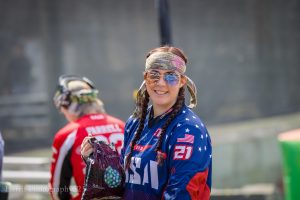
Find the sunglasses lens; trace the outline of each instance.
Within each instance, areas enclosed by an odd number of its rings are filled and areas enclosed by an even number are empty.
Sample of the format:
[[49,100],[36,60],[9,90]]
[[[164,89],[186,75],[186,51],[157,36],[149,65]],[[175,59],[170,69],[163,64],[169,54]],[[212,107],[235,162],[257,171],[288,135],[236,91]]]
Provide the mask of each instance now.
[[176,85],[177,83],[178,85],[179,78],[177,74],[173,73],[171,74],[166,74],[164,75],[164,79],[167,83],[168,84],[172,86]]
[[158,73],[152,72],[147,72],[146,79],[146,81],[149,82],[147,83],[152,85],[155,84],[160,79],[160,75]]
[[[171,86],[173,86],[177,84],[178,84],[179,80],[179,76],[175,73],[165,73],[167,74],[163,74],[163,78],[166,83]],[[151,72],[147,73],[147,79],[148,83],[152,84],[157,83],[162,75],[157,72]]]
[[149,76],[150,79],[156,81],[160,79],[160,75],[155,73],[154,75],[154,73],[150,73]]

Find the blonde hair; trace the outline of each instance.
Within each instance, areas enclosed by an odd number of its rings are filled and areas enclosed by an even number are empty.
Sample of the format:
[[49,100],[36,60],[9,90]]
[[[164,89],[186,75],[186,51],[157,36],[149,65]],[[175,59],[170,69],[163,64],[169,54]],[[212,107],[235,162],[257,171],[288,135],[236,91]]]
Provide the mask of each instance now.
[[[71,93],[71,103],[69,107],[68,106],[68,111],[78,117],[80,117],[86,114],[99,113],[105,113],[104,104],[100,99],[96,96],[98,91],[93,89],[85,82],[78,80],[73,80],[75,81],[70,81],[67,85],[67,87]],[[77,98],[83,98],[85,102],[78,102]]]

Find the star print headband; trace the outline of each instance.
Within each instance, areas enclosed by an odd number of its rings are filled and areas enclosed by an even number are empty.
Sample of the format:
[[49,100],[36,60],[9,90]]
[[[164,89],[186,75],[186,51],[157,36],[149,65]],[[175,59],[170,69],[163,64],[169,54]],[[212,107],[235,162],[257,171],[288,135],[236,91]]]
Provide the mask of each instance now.
[[[190,104],[188,107],[192,108],[196,107],[197,103],[197,91],[196,87],[194,83],[188,76],[184,75],[184,74],[186,70],[186,66],[185,62],[181,57],[174,54],[170,52],[156,52],[152,54],[146,59],[145,67],[145,71],[154,70],[152,69],[170,70],[174,70],[185,76],[187,79],[187,87],[190,94],[191,95]],[[134,116],[140,116],[143,99],[144,99],[146,90],[145,81],[143,81],[137,93],[136,102],[136,108],[134,112]]]

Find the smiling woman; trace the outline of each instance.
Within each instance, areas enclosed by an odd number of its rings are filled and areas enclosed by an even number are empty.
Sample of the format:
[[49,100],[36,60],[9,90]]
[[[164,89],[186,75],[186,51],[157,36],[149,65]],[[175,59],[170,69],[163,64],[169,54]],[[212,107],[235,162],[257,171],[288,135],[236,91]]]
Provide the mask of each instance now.
[[[205,200],[210,198],[212,149],[209,135],[204,125],[197,115],[190,108],[196,107],[196,88],[192,80],[185,75],[187,59],[183,52],[179,49],[174,47],[159,47],[149,52],[146,59],[144,75],[144,80],[137,94],[137,103],[135,111],[126,123],[124,141],[124,148],[122,152],[123,161],[126,172],[126,179],[124,199],[184,199]],[[187,87],[191,95],[191,103],[188,108],[185,104],[185,87]],[[148,104],[151,99],[152,106],[148,107]]]
[[[186,80],[185,76],[181,76],[178,72],[167,70],[161,70],[158,69],[154,70],[150,70],[146,72],[145,73],[145,77],[146,87],[149,94],[151,98],[153,105],[154,117],[156,117],[160,115],[170,108],[175,104],[179,90],[186,82]],[[163,79],[160,78],[163,76]]]
[[[144,74],[144,80],[137,94],[136,108],[132,116],[128,119],[125,127],[124,140],[124,147],[121,152],[121,162],[124,166],[126,176],[123,200],[138,199],[163,199],[208,200],[210,196],[212,168],[212,149],[210,137],[206,128],[200,119],[191,109],[196,106],[196,88],[192,80],[185,75],[187,59],[183,52],[179,49],[174,47],[160,47],[153,50],[147,55]],[[81,152],[83,156],[87,156],[91,151],[91,146],[85,141]],[[185,88],[187,88],[191,96],[191,102],[189,106],[185,106]],[[150,100],[152,105],[148,106]]]

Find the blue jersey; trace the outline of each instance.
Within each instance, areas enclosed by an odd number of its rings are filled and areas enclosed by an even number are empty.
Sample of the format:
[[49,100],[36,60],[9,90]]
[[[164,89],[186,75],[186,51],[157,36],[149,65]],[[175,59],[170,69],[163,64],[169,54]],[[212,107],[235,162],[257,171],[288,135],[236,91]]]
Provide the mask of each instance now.
[[[153,124],[149,124],[149,118],[150,112],[149,110],[145,122],[145,126],[140,138],[134,147],[132,154],[130,167],[126,171],[126,179],[124,200],[138,199],[145,200],[156,200],[160,199],[173,200],[177,199],[184,200],[208,200],[210,197],[211,181],[212,159],[212,149],[210,137],[205,126],[196,114],[186,106],[184,106],[167,128],[162,145],[162,150],[167,156],[162,165],[158,165],[156,161],[156,154],[155,149],[161,130],[161,128],[168,118],[169,114],[162,116]],[[121,154],[121,160],[123,163],[130,150],[130,143],[137,128],[140,122],[136,118],[130,117],[127,122],[125,128],[124,143],[124,147]]]

